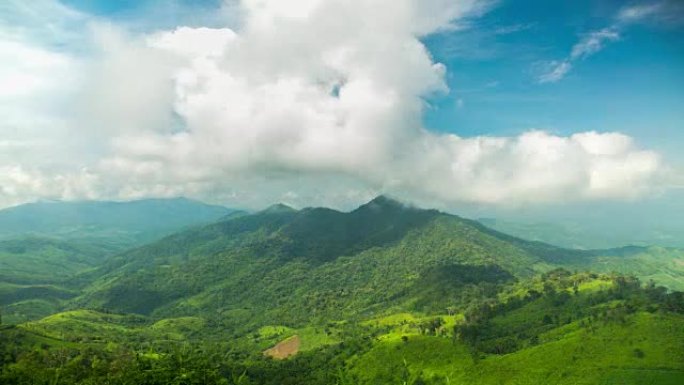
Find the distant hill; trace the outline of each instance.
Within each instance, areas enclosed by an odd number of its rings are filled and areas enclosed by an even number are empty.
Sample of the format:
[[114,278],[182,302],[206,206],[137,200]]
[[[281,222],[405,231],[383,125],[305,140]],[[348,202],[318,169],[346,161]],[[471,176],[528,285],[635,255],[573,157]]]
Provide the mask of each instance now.
[[489,228],[529,240],[544,242],[567,248],[588,249],[600,249],[620,247],[630,245],[670,247],[684,247],[684,230],[672,224],[636,223],[629,222],[621,226],[603,221],[593,222],[589,220],[579,221],[569,221],[571,220],[549,222],[519,221],[494,218],[481,218],[477,220]]
[[108,240],[126,245],[143,243],[190,226],[212,222],[231,213],[231,210],[221,206],[210,205],[183,198],[174,199],[152,199],[123,202],[88,201],[80,202],[36,202],[0,210],[0,239],[14,238],[26,235],[56,237],[63,239],[82,239],[86,238]]
[[73,297],[71,290],[81,285],[82,281],[72,279],[73,275],[99,266],[107,257],[184,229],[218,220],[230,216],[239,216],[239,212],[182,198],[178,199],[155,199],[126,202],[37,202],[0,210],[0,306],[7,306],[16,315],[15,319],[30,319],[49,314],[59,308],[64,300]]
[[5,282],[21,284],[42,283],[52,283],[59,282],[70,275],[93,267],[100,263],[104,257],[116,251],[100,244],[83,241],[66,241],[52,238],[30,237],[24,237],[8,240],[0,240],[0,283]]

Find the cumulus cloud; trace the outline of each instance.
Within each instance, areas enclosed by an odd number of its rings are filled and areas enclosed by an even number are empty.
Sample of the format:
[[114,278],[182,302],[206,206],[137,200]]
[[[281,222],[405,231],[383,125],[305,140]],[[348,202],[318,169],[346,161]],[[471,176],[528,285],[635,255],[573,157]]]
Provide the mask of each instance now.
[[96,190],[98,177],[85,169],[70,172],[66,174],[52,174],[40,169],[29,169],[16,164],[8,166],[0,166],[0,202],[4,207],[41,199],[64,199],[68,200],[79,199],[98,199],[101,195],[101,191]]
[[[81,108],[73,125],[81,128],[92,146],[102,146],[98,158],[85,166],[61,172],[29,171],[20,165],[6,167],[0,198],[6,204],[23,197],[47,196],[128,198],[183,195],[255,207],[281,199],[300,205],[322,204],[337,205],[383,192],[418,201],[467,202],[507,204],[593,199],[631,198],[647,192],[663,168],[657,153],[640,149],[631,139],[621,134],[588,132],[564,137],[534,130],[515,137],[463,137],[426,131],[421,124],[426,96],[449,92],[444,80],[447,68],[434,60],[419,38],[429,34],[460,27],[487,7],[479,1],[421,0],[308,0],[304,1],[244,0],[241,5],[244,18],[239,29],[180,27],[139,36],[128,35],[110,26],[93,28],[98,54],[83,72],[84,84],[75,99]],[[592,54],[608,37],[594,37],[599,43],[587,42],[577,57]]]
[[[452,135],[432,136],[425,138],[423,163],[420,177],[402,179],[410,182],[412,188],[427,191],[443,200],[456,199],[473,202],[504,204],[555,202],[561,200],[618,198],[637,197],[650,187],[646,182],[652,179],[662,165],[658,155],[652,152],[637,150],[630,138],[620,134],[590,132],[575,134],[569,137],[561,137],[541,131],[531,131],[516,137],[494,137],[460,138]],[[413,173],[416,168],[406,170]]]

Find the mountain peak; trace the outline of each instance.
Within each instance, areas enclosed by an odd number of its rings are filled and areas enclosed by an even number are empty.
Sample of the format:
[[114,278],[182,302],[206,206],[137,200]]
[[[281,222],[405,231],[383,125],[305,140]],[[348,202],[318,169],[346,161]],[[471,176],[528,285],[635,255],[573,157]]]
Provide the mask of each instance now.
[[361,210],[368,209],[376,211],[381,210],[393,209],[394,210],[399,209],[403,209],[407,207],[404,203],[389,197],[385,195],[380,195],[375,198],[367,203],[359,207],[357,210]]
[[274,214],[281,213],[285,213],[296,212],[297,210],[285,204],[281,203],[277,203],[272,205],[265,209],[261,211],[261,213]]

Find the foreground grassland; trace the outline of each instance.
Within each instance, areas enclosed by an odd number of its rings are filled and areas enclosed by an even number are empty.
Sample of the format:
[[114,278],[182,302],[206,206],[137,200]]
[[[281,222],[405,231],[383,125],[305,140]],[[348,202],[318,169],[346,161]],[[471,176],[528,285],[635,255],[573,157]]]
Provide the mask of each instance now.
[[409,383],[492,384],[539,384],[543,383],[566,384],[679,384],[684,377],[684,348],[681,343],[684,338],[684,329],[681,318],[647,313],[638,313],[626,318],[623,324],[609,324],[590,329],[580,327],[576,324],[570,324],[541,335],[539,344],[504,355],[481,355],[474,359],[468,347],[444,337],[427,336],[418,334],[387,335],[380,338],[370,351],[353,359],[351,372],[358,384],[398,383],[405,380]]

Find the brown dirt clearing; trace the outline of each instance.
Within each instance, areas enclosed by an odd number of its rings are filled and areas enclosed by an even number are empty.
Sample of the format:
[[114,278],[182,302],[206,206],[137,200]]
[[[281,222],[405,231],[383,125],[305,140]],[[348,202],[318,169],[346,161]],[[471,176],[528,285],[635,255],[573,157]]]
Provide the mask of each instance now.
[[264,355],[277,359],[284,359],[289,357],[298,353],[301,345],[301,339],[297,334],[284,340],[277,344],[273,347],[264,351]]

